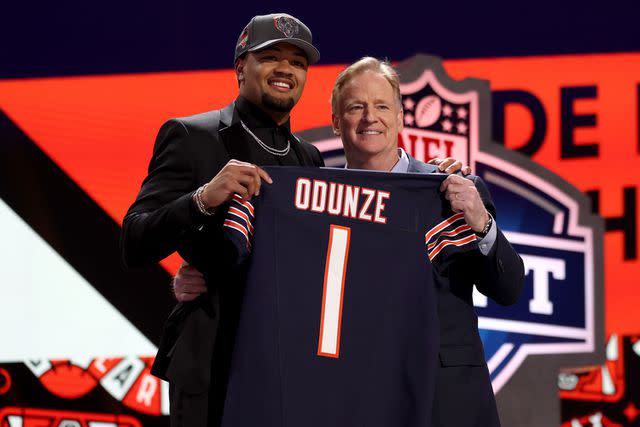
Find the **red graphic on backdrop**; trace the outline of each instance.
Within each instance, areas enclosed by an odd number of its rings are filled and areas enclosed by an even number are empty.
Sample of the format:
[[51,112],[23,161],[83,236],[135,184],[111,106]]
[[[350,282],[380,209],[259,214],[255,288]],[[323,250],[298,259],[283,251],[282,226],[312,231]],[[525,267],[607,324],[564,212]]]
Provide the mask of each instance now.
[[600,412],[588,416],[584,416],[579,419],[566,422],[562,423],[560,427],[574,427],[578,426],[583,427],[625,427],[625,425],[614,422],[610,420]]
[[625,336],[611,335],[606,346],[606,360],[604,365],[569,369],[565,370],[559,374],[558,383],[560,390],[562,421],[561,427],[593,427],[640,426],[640,336]]
[[559,374],[560,397],[563,399],[572,399],[615,402],[619,400],[624,393],[625,389],[624,376],[625,378],[624,356],[622,342],[617,335],[612,335],[607,345],[605,364],[601,366],[575,369]]
[[136,419],[130,416],[105,414],[86,412],[64,411],[30,408],[7,407],[0,410],[0,427],[91,427],[99,423],[104,426],[113,427],[142,427],[142,424]]
[[102,387],[114,398],[130,408],[149,415],[168,415],[168,405],[166,385],[150,373],[153,357],[126,357],[124,358],[96,358],[90,361],[86,368],[70,360],[57,360],[49,361],[45,360],[27,361],[26,364],[47,390],[54,395],[66,399],[72,399],[84,396],[98,386]]
[[56,360],[48,361],[44,360],[28,361],[27,365],[38,378],[44,387],[51,393],[59,397],[69,399],[82,397],[91,391],[98,385],[100,380],[112,366],[116,363],[118,359],[99,359],[93,360],[87,368],[82,367],[68,360]]
[[12,382],[10,374],[4,369],[0,367],[0,395],[7,393],[10,390]]

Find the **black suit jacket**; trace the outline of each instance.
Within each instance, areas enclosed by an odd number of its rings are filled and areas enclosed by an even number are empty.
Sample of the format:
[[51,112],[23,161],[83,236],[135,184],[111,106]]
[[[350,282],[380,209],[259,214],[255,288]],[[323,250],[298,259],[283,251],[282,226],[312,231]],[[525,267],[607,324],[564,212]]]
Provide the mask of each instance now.
[[[434,427],[446,426],[467,427],[498,427],[500,423],[479,333],[477,316],[473,305],[472,294],[474,283],[480,292],[502,305],[514,304],[521,293],[524,283],[524,267],[522,261],[498,226],[495,244],[487,256],[478,251],[470,251],[446,269],[437,282],[437,301],[440,330],[440,366],[436,382],[433,422]],[[473,181],[488,211],[496,219],[496,210],[485,184],[479,177],[470,175],[465,177]],[[435,167],[410,158],[408,173],[432,173],[436,171]]]
[[[194,302],[178,303],[167,321],[152,371],[154,375],[170,381],[172,388],[172,425],[206,426],[215,424],[224,396],[229,357],[231,352],[244,279],[241,273],[228,270],[226,260],[234,257],[223,243],[221,229],[222,215],[210,217],[201,214],[192,201],[192,195],[197,188],[208,182],[233,158],[251,163],[253,150],[260,149],[241,127],[235,103],[224,108],[184,118],[170,120],[163,125],[158,133],[148,171],[139,194],[123,220],[122,245],[124,261],[129,266],[157,262],[177,250],[182,256],[204,274],[209,291]],[[319,152],[313,145],[298,141],[290,141],[302,166],[322,166],[323,162]],[[183,412],[188,419],[176,419],[174,413]],[[207,422],[206,405],[214,409]],[[174,406],[181,405],[182,411]]]

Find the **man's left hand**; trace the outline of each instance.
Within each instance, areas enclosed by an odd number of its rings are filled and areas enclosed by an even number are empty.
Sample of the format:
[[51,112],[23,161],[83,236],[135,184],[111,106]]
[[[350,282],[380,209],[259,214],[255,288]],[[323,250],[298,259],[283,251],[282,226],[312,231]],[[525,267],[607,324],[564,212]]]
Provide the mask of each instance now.
[[472,181],[457,175],[449,175],[443,182],[440,187],[440,191],[445,192],[445,198],[450,201],[453,212],[463,212],[466,223],[471,227],[474,232],[481,232],[489,220],[489,215],[484,205],[477,189]]
[[194,267],[184,261],[181,266],[176,275],[172,281],[172,288],[175,298],[180,302],[186,302],[194,300],[203,293],[207,292],[207,289],[203,274]]

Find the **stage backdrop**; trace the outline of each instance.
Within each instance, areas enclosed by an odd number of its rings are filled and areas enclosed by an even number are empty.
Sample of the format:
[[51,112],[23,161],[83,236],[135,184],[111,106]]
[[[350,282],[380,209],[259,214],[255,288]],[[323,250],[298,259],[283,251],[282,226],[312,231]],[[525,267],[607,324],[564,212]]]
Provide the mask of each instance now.
[[[453,155],[468,163],[489,183],[499,208],[498,222],[509,234],[527,262],[527,290],[516,308],[503,311],[478,295],[475,301],[504,425],[560,425],[561,396],[563,421],[572,425],[631,425],[637,418],[632,368],[622,369],[640,354],[634,335],[640,328],[635,287],[640,271],[638,256],[638,171],[640,167],[640,54],[602,54],[440,61],[431,57],[414,57],[400,64],[406,128],[399,143],[419,158]],[[168,283],[180,260],[174,257],[146,270],[126,271],[119,262],[118,233],[123,215],[136,194],[147,169],[155,133],[164,120],[224,106],[235,97],[237,89],[232,70],[153,73],[0,81],[0,229],[4,284],[0,288],[0,321],[4,330],[0,364],[0,420],[13,427],[29,422],[84,425],[94,421],[125,425],[166,424],[166,385],[147,374],[160,333],[161,323],[172,306]],[[330,123],[329,92],[342,64],[311,67],[305,94],[293,113],[292,128],[320,147],[330,164],[340,164],[340,148],[326,130]],[[568,369],[582,364],[602,364],[598,369]],[[604,361],[606,335],[615,338],[609,344]]]

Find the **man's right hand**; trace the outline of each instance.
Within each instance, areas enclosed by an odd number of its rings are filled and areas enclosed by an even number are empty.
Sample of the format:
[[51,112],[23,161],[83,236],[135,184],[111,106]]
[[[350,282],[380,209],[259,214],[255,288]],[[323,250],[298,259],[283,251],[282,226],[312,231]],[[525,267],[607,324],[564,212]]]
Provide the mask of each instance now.
[[232,199],[234,192],[238,194],[246,201],[259,194],[262,179],[271,185],[272,180],[266,171],[256,165],[249,163],[231,159],[220,171],[206,186],[202,194],[202,199],[207,209],[215,208]]
[[172,282],[172,288],[175,298],[180,302],[186,302],[194,300],[203,293],[207,292],[204,278],[201,272],[194,267],[190,265],[185,261],[181,266]]

